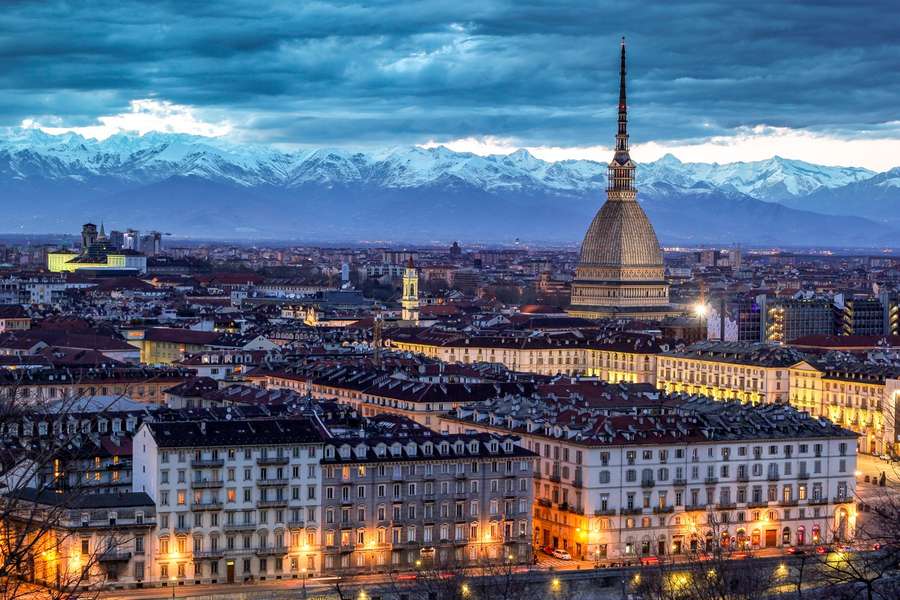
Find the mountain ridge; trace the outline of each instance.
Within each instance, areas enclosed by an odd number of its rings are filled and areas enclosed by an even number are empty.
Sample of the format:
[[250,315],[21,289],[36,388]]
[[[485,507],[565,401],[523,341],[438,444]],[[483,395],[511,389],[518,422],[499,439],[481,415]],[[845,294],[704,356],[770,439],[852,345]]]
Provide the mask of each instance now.
[[[150,133],[143,136],[121,134],[99,141],[72,134],[51,135],[38,130],[17,130],[0,137],[0,196],[18,200],[9,215],[14,231],[72,227],[98,213],[109,215],[126,226],[175,230],[187,235],[291,235],[306,238],[319,231],[343,239],[372,238],[365,228],[411,237],[439,235],[438,222],[449,239],[477,235],[578,241],[603,199],[607,164],[588,160],[543,161],[522,149],[507,155],[484,156],[436,147],[393,147],[362,152],[338,148],[319,148],[291,151],[182,134]],[[887,207],[900,196],[900,170],[879,173],[856,167],[829,167],[778,157],[763,161],[723,164],[685,163],[670,155],[638,165],[637,180],[640,198],[663,241],[688,241],[706,235],[712,242],[766,240],[776,243],[807,243],[826,230],[836,244],[867,242],[874,246],[890,243],[900,226],[876,210],[864,214],[839,212],[845,189],[857,195],[877,184]],[[176,215],[158,209],[178,197]],[[406,210],[419,218],[397,217]],[[816,210],[820,201],[828,210]]]

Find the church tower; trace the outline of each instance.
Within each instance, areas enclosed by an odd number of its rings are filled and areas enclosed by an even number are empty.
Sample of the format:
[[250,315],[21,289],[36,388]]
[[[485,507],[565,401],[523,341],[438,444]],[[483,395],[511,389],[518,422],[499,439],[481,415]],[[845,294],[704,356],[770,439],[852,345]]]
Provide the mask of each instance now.
[[572,288],[570,305],[567,311],[574,316],[589,318],[628,318],[657,319],[680,313],[670,305],[661,249],[653,227],[638,202],[634,183],[636,166],[629,155],[629,138],[627,128],[626,75],[626,57],[624,37],[621,43],[618,121],[614,156],[608,167],[607,199],[594,218],[584,238]]
[[418,324],[419,318],[419,300],[418,283],[419,285],[418,273],[414,265],[412,258],[410,256],[403,277],[403,289],[401,302],[402,308],[402,312],[401,317],[403,321],[413,322]]

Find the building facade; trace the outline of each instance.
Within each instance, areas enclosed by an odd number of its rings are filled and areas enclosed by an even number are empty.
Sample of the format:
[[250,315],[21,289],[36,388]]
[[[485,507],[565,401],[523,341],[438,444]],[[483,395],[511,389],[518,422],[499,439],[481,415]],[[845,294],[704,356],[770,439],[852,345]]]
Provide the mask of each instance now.
[[783,406],[757,407],[702,399],[690,401],[669,414],[599,415],[582,406],[526,405],[513,402],[461,409],[441,422],[446,432],[514,432],[523,438],[520,443],[540,456],[535,472],[534,545],[568,549],[574,556],[599,562],[687,553],[719,545],[734,549],[801,546],[850,538],[855,522],[853,499],[855,485],[856,437],[852,432]]

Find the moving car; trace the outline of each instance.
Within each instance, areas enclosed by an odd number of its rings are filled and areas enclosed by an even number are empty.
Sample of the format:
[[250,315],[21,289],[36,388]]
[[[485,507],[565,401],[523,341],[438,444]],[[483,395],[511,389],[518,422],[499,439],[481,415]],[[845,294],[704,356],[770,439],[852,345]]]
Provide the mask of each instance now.
[[571,560],[572,558],[570,554],[566,550],[562,549],[554,549],[552,553],[553,556],[561,560]]

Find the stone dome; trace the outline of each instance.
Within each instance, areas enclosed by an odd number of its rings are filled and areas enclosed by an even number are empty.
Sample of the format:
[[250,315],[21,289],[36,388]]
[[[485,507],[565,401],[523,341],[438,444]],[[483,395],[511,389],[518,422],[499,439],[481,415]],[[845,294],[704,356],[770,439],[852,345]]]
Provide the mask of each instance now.
[[581,248],[579,266],[590,267],[662,267],[663,261],[659,243],[654,230],[642,208],[637,201],[607,201],[596,214],[584,238]]

